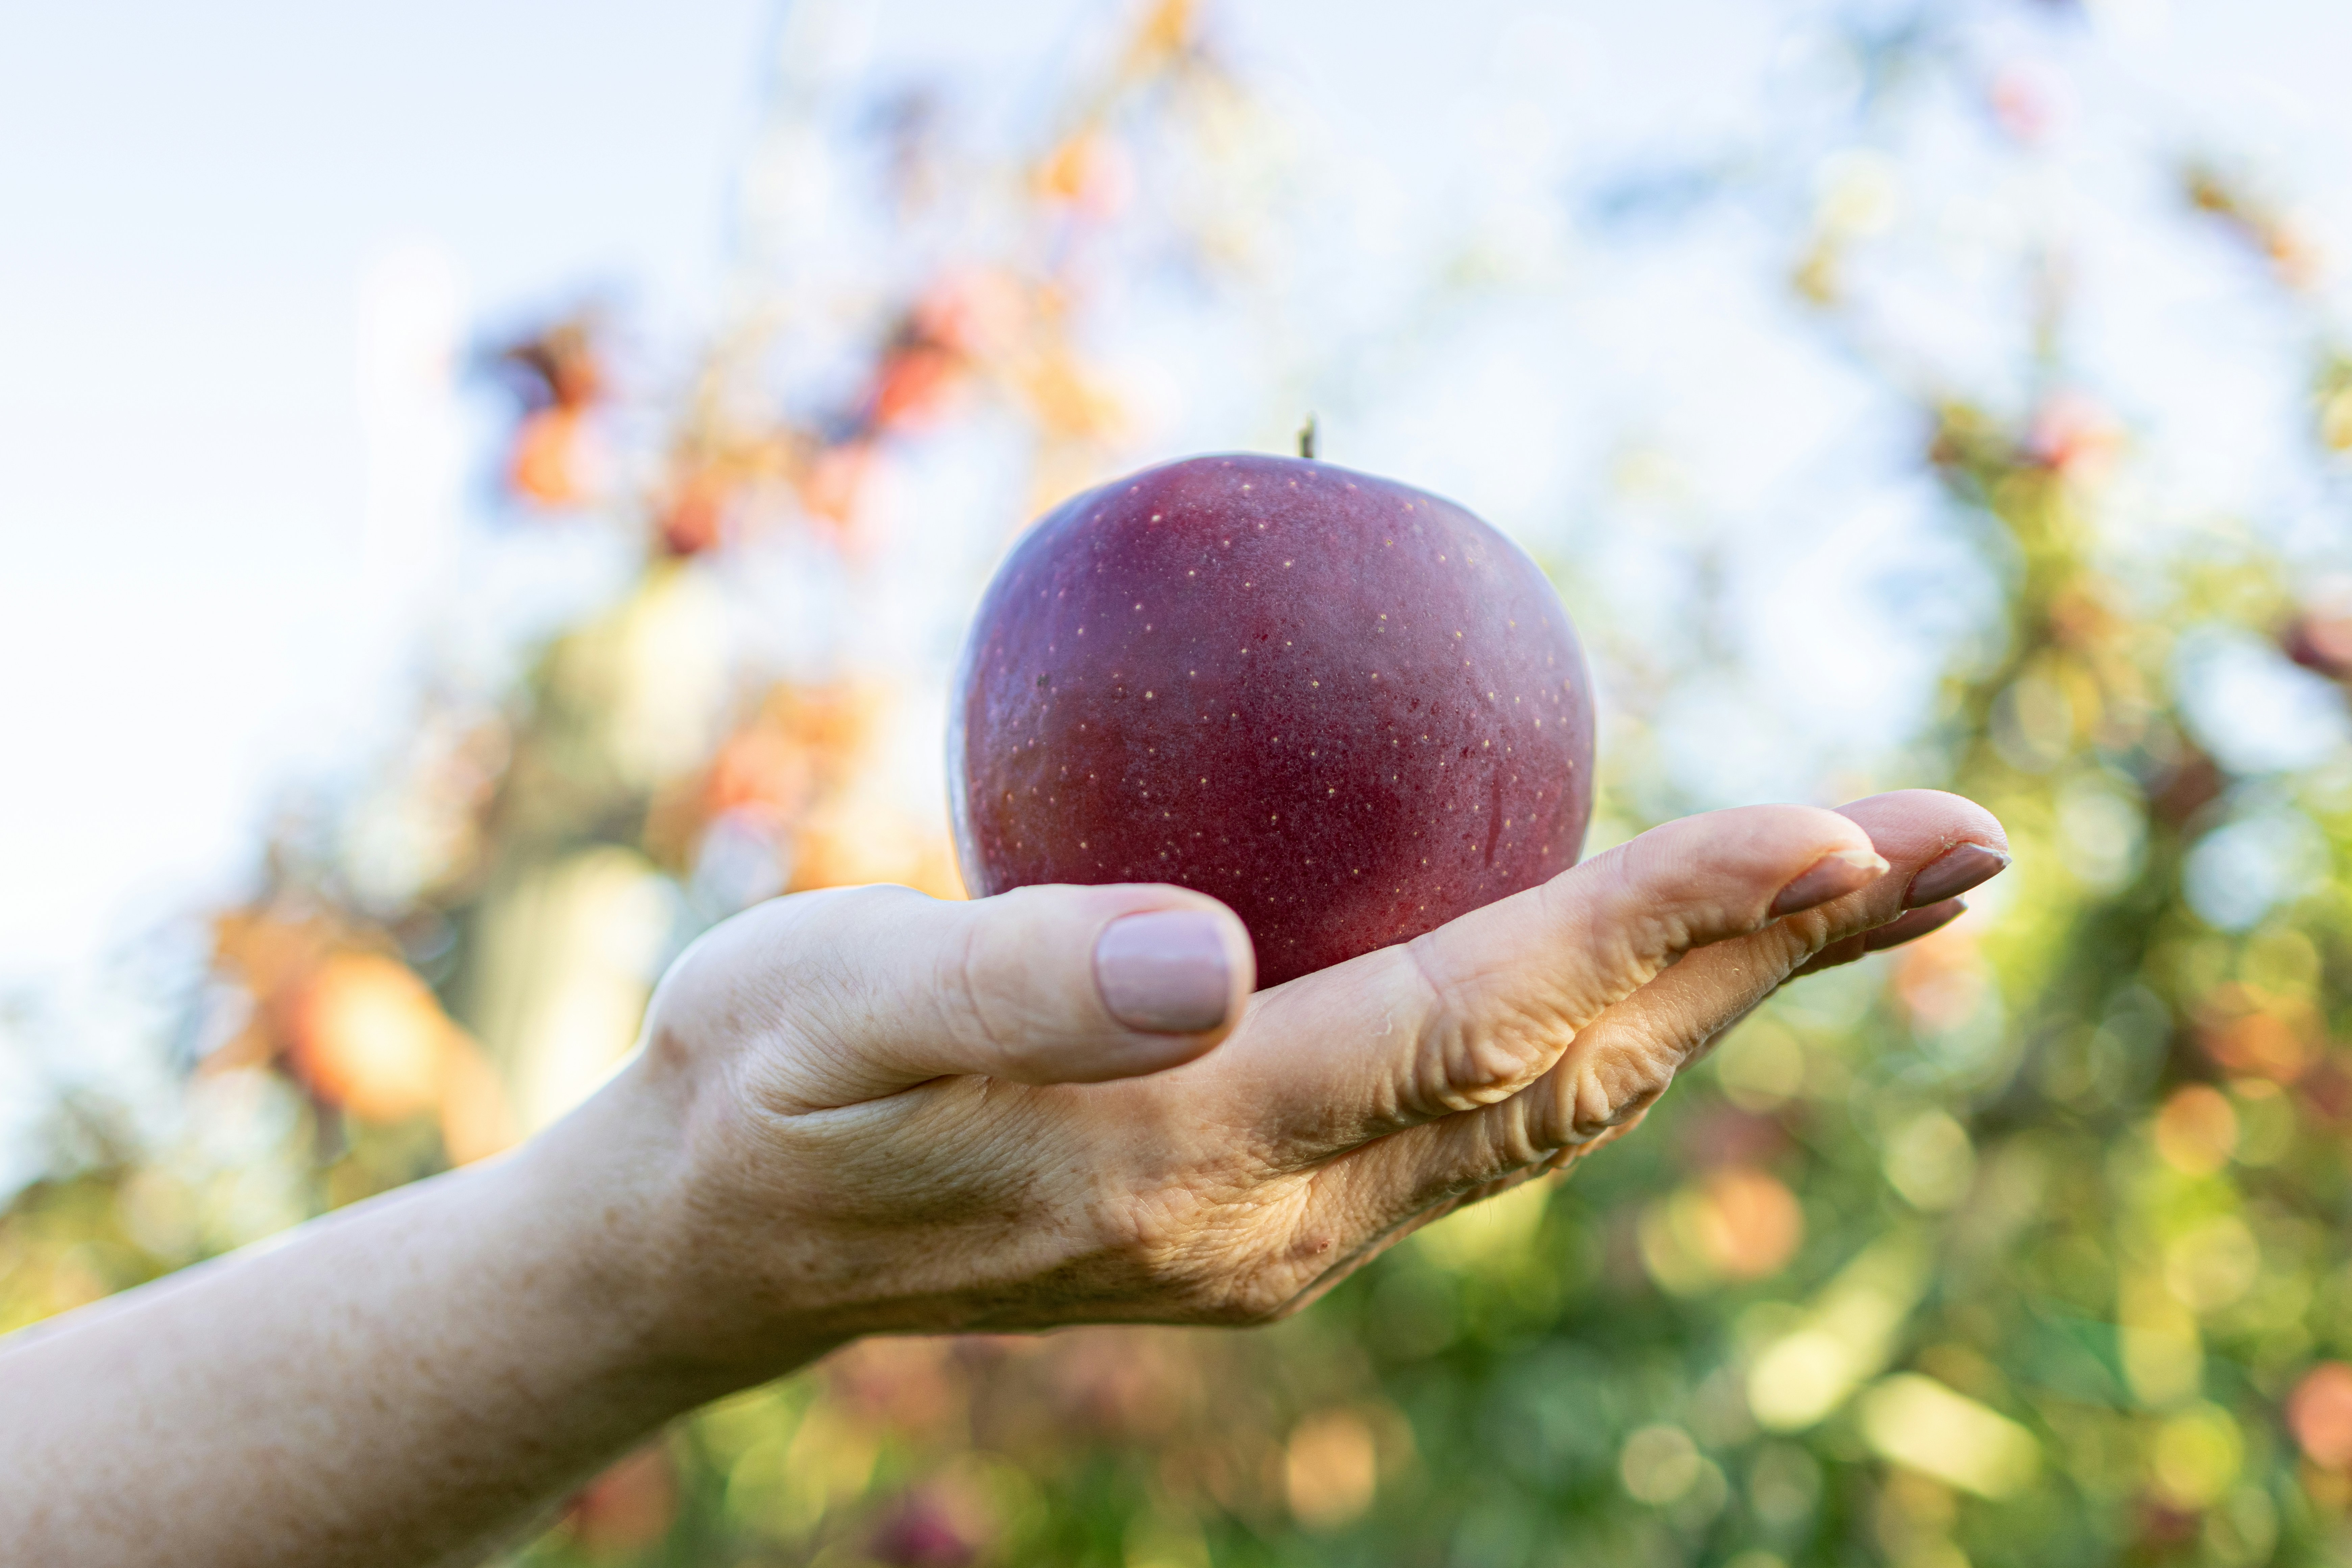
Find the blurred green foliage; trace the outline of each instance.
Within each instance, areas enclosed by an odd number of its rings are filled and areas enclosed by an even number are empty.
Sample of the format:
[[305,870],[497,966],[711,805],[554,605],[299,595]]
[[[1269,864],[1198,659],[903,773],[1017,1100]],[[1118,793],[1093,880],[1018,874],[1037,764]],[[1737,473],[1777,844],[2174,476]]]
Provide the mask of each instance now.
[[[2352,672],[2352,621],[2250,530],[2142,531],[2115,479],[2132,434],[2064,376],[2061,300],[2026,290],[2022,392],[2000,400],[1914,385],[1867,333],[1851,281],[1869,262],[1868,204],[1828,199],[1790,256],[1792,296],[1909,401],[1916,461],[2000,597],[1993,623],[1954,657],[1929,725],[1882,775],[1970,795],[2007,824],[2017,863],[1968,919],[1916,945],[1791,987],[1694,1067],[1637,1133],[1560,1179],[1528,1185],[1415,1235],[1296,1320],[1255,1334],[1125,1328],[1022,1338],[872,1342],[700,1414],[588,1487],[522,1563],[1244,1568],[1247,1565],[1850,1564],[2317,1563],[2352,1556],[2352,1249],[2346,1247],[2352,1057],[2342,1044],[2352,980],[2352,761],[2340,742],[2287,767],[2217,756],[2181,689],[2200,649],[2218,647],[2315,688]],[[466,867],[388,913],[331,876],[289,870],[218,940],[225,973],[246,988],[164,1146],[64,1114],[82,1173],[34,1184],[0,1218],[0,1329],[29,1322],[436,1169],[499,1112],[438,1084],[412,1101],[334,1058],[310,1019],[324,955],[397,957],[441,999],[404,1002],[439,1066],[477,1058],[441,1022],[441,1003],[497,1048],[484,956],[557,856],[618,846],[691,892],[711,824],[751,799],[792,820],[804,883],[897,830],[844,812],[865,695],[778,687],[678,795],[599,737],[623,702],[607,670],[690,557],[718,546],[707,489],[785,477],[809,495],[839,479],[806,445],[743,454],[699,427],[686,482],[661,507],[639,596],[555,641],[504,717],[447,727],[433,766],[474,841]],[[2273,212],[2201,166],[2181,176],[2181,204],[2231,237],[2313,341],[2305,438],[2319,463],[2352,443],[2352,393],[2306,288],[2305,247]],[[850,449],[978,352],[916,309],[887,339]],[[1672,795],[1635,719],[1605,752],[1604,837],[1637,832]],[[571,426],[549,415],[517,458],[553,494]],[[1171,5],[1143,29],[1177,76],[1203,70]],[[1102,121],[1083,125],[1039,164],[1078,190]],[[1090,438],[1058,382],[1037,415],[1068,443]],[[538,416],[586,403],[593,378],[551,376]],[[1571,603],[1605,647],[1611,631],[1562,562]]]

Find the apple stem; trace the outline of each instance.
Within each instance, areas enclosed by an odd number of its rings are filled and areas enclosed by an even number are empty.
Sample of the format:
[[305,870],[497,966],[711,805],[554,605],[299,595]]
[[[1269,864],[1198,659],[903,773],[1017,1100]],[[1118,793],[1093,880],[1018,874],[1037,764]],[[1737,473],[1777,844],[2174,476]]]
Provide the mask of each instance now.
[[1298,434],[1298,452],[1302,459],[1314,460],[1317,454],[1317,441],[1318,430],[1316,416],[1310,411]]

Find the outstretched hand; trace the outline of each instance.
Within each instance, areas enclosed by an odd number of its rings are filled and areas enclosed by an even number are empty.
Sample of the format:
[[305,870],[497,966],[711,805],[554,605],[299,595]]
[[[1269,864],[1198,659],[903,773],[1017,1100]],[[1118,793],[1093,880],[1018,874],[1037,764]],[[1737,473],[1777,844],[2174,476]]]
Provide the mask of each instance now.
[[1789,977],[1923,933],[1958,911],[1956,896],[2007,863],[1999,824],[1962,799],[1913,791],[1830,811],[1764,805],[1672,823],[1422,937],[1253,995],[1247,939],[1230,910],[1172,886],[1040,887],[965,904],[877,887],[779,900],[725,922],[675,965],[650,1007],[644,1051],[587,1105],[517,1152],[341,1211],[281,1238],[59,1318],[0,1347],[0,1534],[30,1560],[141,1564],[168,1530],[174,1562],[207,1568],[470,1563],[528,1531],[549,1501],[670,1417],[869,1332],[1026,1328],[1084,1321],[1254,1323],[1296,1310],[1415,1224],[1594,1148],[1630,1126],[1710,1040]]
[[665,1354],[756,1376],[863,1332],[1029,1328],[1087,1320],[1258,1323],[1296,1310],[1401,1235],[1464,1199],[1574,1159],[1629,1126],[1714,1039],[1786,980],[1927,932],[1958,912],[1957,896],[2008,863],[1999,823],[1958,796],[1913,790],[1830,811],[1786,805],[1721,811],[1671,823],[1421,937],[1253,995],[1248,941],[1233,913],[1207,896],[1168,886],[1038,887],[965,904],[884,887],[780,900],[727,921],[682,958],[655,997],[642,1057],[544,1151],[635,1173],[607,1219],[630,1236],[646,1331]]

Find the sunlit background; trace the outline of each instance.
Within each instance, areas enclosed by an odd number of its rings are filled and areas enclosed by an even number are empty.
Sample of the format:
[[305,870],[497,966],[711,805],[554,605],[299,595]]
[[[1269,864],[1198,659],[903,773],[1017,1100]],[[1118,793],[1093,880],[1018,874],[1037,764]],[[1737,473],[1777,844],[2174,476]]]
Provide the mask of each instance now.
[[964,619],[1011,534],[1058,498],[1139,464],[1209,448],[1287,449],[1312,410],[1326,456],[1457,498],[1524,542],[1551,571],[1595,655],[1602,715],[1600,845],[1688,809],[1935,784],[1978,795],[2009,822],[2021,861],[1958,927],[1776,1001],[1592,1169],[1440,1224],[1278,1331],[877,1342],[697,1418],[596,1482],[530,1563],[1259,1564],[2304,1563],[2352,1553],[2351,1051],[2341,1041],[2352,968],[2352,99],[2340,87],[2352,24],[2310,4],[1268,4],[805,0],[782,5],[16,10],[1,53],[0,721],[0,1329],[22,1324],[515,1141],[577,1102],[626,1051],[652,978],[698,930],[778,891],[886,879],[957,896],[941,773],[944,686]]

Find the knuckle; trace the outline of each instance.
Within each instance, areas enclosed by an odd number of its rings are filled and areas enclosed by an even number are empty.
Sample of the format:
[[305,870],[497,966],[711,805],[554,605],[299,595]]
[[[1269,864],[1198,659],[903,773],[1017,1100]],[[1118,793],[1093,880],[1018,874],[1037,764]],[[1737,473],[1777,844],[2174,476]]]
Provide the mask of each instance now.
[[1235,1264],[1209,1278],[1200,1302],[1202,1321],[1234,1327],[1262,1326],[1282,1321],[1297,1313],[1310,1298],[1318,1282],[1339,1261],[1342,1252],[1339,1237],[1328,1227],[1307,1225],[1292,1232],[1281,1244],[1241,1253]]
[[1187,1215],[1148,1238],[1146,1263],[1183,1321],[1209,1326],[1254,1327],[1278,1321],[1297,1312],[1315,1281],[1339,1255],[1339,1237],[1329,1226],[1309,1221],[1305,1185],[1285,1193],[1204,1205],[1209,1212]]
[[1514,1021],[1445,1028],[1425,1044],[1416,1066],[1408,1110],[1417,1117],[1435,1118],[1504,1101],[1538,1076],[1556,1053],[1553,1041],[1567,1034]]
[[986,1053],[1006,1078],[1024,1079],[1039,1067],[1041,1040],[1038,1030],[1025,1026],[1018,998],[1004,994],[1005,966],[992,948],[988,922],[968,919],[950,946],[947,965],[950,994],[953,998],[948,1029]]
[[911,900],[922,897],[905,888],[886,884],[873,884],[826,889],[801,896],[797,900],[802,920],[824,929],[848,933],[884,931],[904,919]]
[[1839,904],[1816,908],[1781,918],[1768,930],[1775,949],[1774,955],[1792,967],[1813,957],[1824,949],[1865,926],[1872,916],[1865,911],[1859,911],[1841,900]]
[[1098,1207],[1095,1226],[1097,1247],[1134,1274],[1151,1279],[1168,1272],[1181,1250],[1187,1228],[1176,1207],[1186,1201],[1181,1194],[1163,1193],[1130,1196]]
[[1632,914],[1634,926],[1647,928],[1645,934],[1670,940],[1685,933],[1687,924],[1681,909],[1698,894],[1690,856],[1680,840],[1686,836],[1685,824],[1676,823],[1655,828],[1626,842],[1611,889],[1617,910]]
[[1681,1056],[1643,1041],[1620,1046],[1603,1045],[1581,1055],[1553,1079],[1553,1089],[1542,1107],[1541,1123],[1530,1142],[1551,1150],[1592,1142],[1640,1114],[1672,1085]]
[[1276,1270],[1261,1268],[1244,1271],[1237,1277],[1199,1283],[1191,1302],[1192,1321],[1210,1326],[1244,1328],[1266,1326],[1288,1317],[1295,1310],[1299,1292]]
[[1659,830],[1654,830],[1587,863],[1591,877],[1559,879],[1542,888],[1542,909],[1548,928],[1567,936],[1584,960],[1585,979],[1603,999],[1612,999],[1646,984],[1694,942],[1695,933],[1670,865],[1675,858],[1651,840]]
[[1180,1321],[1203,1324],[1242,1326],[1266,1320],[1278,1307],[1272,1286],[1265,1279],[1249,1219],[1226,1204],[1209,1202],[1181,1189],[1131,1196],[1108,1208],[1096,1224],[1096,1247],[1139,1296],[1164,1303]]
[[1495,1103],[1518,1091],[1548,1068],[1573,1037],[1574,1028],[1549,991],[1533,1000],[1507,992],[1464,996],[1462,986],[1444,984],[1433,972],[1424,938],[1406,947],[1418,993],[1416,1047],[1401,1109],[1410,1117],[1425,1120]]
[[1448,1209],[1472,1205],[1517,1172],[1550,1154],[1559,1145],[1548,1131],[1552,1121],[1545,1089],[1535,1089],[1487,1113],[1490,1119],[1481,1131],[1472,1173],[1457,1176],[1446,1185]]

